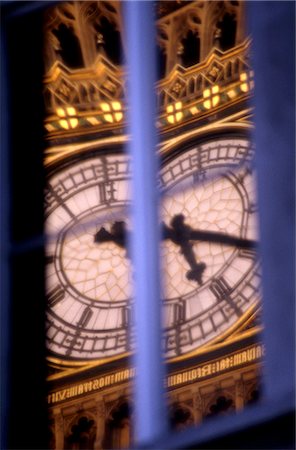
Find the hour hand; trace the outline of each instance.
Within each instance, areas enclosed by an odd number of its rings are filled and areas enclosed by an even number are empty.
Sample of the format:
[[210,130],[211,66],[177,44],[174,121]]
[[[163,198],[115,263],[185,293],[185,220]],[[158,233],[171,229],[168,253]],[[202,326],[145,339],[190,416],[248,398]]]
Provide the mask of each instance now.
[[110,232],[108,231],[103,227],[101,227],[99,231],[95,234],[94,238],[94,242],[97,243],[107,242],[114,241],[114,238]]
[[170,224],[172,226],[170,227],[163,223],[162,226],[162,235],[163,239],[167,239],[171,240],[174,244],[180,246],[180,252],[184,257],[188,264],[190,268],[186,274],[186,279],[196,281],[200,285],[202,285],[203,281],[202,279],[204,270],[206,269],[206,264],[202,262],[197,262],[194,254],[192,242],[191,244],[190,239],[190,235],[192,231],[191,227],[187,226],[185,223],[185,218],[183,214],[178,214],[173,217]]
[[113,242],[117,245],[122,248],[126,248],[127,233],[125,221],[117,221],[112,224],[110,232],[103,227],[101,227],[99,231],[95,234],[94,238],[94,242],[97,243],[109,242]]
[[161,224],[161,236],[163,240],[173,240],[174,238],[174,231],[163,222]]
[[207,242],[221,244],[228,246],[237,247],[244,249],[255,249],[259,245],[256,241],[249,239],[242,238],[229,235],[221,232],[211,231],[207,230],[203,231],[191,229],[190,232],[190,240],[194,240]]

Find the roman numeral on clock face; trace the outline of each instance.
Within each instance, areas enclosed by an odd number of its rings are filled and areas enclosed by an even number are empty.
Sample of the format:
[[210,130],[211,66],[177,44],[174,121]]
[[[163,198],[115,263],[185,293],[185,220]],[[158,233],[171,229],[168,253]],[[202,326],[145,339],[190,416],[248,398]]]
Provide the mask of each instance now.
[[204,169],[202,170],[200,170],[193,173],[193,181],[194,183],[198,183],[202,182],[206,180],[206,170]]
[[257,253],[256,249],[248,248],[250,249],[240,249],[238,255],[240,256],[238,257],[249,259],[255,260],[257,257]]
[[186,306],[185,301],[180,301],[179,303],[175,303],[173,306],[173,320],[175,324],[179,324],[184,322],[186,318]]
[[227,282],[224,278],[225,277],[221,277],[213,280],[209,288],[211,291],[219,301],[224,299],[228,297],[231,292],[231,288]]
[[218,302],[222,302],[223,300],[227,300],[226,301],[230,307],[234,310],[237,316],[240,317],[242,314],[241,308],[237,305],[231,296],[232,290],[231,286],[229,285],[223,276],[220,277],[215,279],[214,279],[211,284],[209,288],[211,291],[215,296]]
[[122,326],[124,327],[128,327],[131,323],[131,311],[129,307],[123,307],[121,312],[122,314]]
[[113,181],[109,181],[107,182],[102,182],[98,183],[99,195],[100,203],[103,204],[107,204],[111,201],[115,201],[115,195],[116,191],[115,186],[114,188],[115,182]]
[[63,300],[65,296],[65,292],[63,288],[59,285],[57,285],[49,292],[48,297],[48,305],[51,307],[55,306],[58,303]]
[[77,321],[77,326],[81,328],[85,327],[89,322],[93,314],[93,312],[91,308],[90,307],[86,307],[83,312],[78,322]]

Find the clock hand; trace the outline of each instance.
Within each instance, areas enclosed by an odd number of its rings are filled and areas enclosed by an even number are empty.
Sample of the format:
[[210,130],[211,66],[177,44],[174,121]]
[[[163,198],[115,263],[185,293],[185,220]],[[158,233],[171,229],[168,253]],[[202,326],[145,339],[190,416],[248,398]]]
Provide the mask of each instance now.
[[[189,242],[190,236],[191,228],[184,224],[184,215],[178,215],[173,218],[171,222],[172,228],[168,228],[164,223],[163,225],[164,239],[169,239],[176,244],[180,246],[180,251],[189,265],[191,270],[186,273],[187,278],[190,280],[194,280],[200,284],[202,284],[202,274],[206,266],[204,263],[196,263],[195,256],[193,250],[193,245]],[[122,248],[126,248],[126,244],[128,237],[128,233],[125,222],[121,221],[112,223],[111,232],[108,231],[103,227],[94,235],[94,242],[98,243],[107,242],[113,242]],[[127,255],[129,258],[128,249],[127,251]]]
[[126,225],[124,221],[117,221],[112,224],[111,228],[111,232],[107,231],[104,227],[101,227],[99,231],[95,234],[94,238],[94,242],[96,243],[109,242],[113,242],[120,247],[126,250],[127,257],[129,257],[129,253],[127,244],[128,236],[128,232],[126,228]]
[[217,243],[237,247],[244,249],[249,249],[256,248],[258,245],[257,241],[232,236],[220,232],[210,231],[203,231],[191,229],[190,234],[189,240],[196,240]]
[[200,284],[202,284],[202,274],[206,267],[205,263],[196,263],[195,256],[193,250],[193,245],[190,241],[194,240],[218,243],[225,245],[234,246],[244,249],[249,249],[256,248],[257,244],[256,241],[230,236],[224,233],[219,232],[194,230],[189,226],[184,223],[185,218],[183,214],[177,214],[172,218],[170,227],[163,223],[162,225],[163,239],[169,239],[180,247],[181,254],[183,254],[191,269],[191,270],[186,273],[187,279],[196,281]]
[[204,271],[206,267],[206,264],[202,262],[199,263],[196,261],[193,249],[193,245],[190,241],[191,237],[190,237],[192,229],[184,223],[184,214],[178,214],[173,217],[170,223],[172,227],[168,228],[165,224],[162,225],[163,231],[163,239],[170,239],[174,243],[180,247],[180,253],[182,254],[189,265],[191,270],[187,271],[186,276],[188,280],[193,280],[202,285],[202,276]]
[[[172,219],[169,227],[164,223],[162,223],[162,237],[165,241],[168,239],[180,247],[180,251],[191,268],[186,274],[187,279],[196,281],[200,286],[202,283],[202,275],[207,265],[203,262],[197,262],[194,254],[192,241],[196,240],[200,241],[204,241],[239,247],[245,249],[255,248],[257,245],[256,241],[234,237],[220,232],[195,230],[185,224],[185,218],[183,214],[177,214]],[[107,242],[113,242],[122,248],[126,248],[128,258],[129,256],[127,246],[128,232],[124,221],[115,221],[111,227],[111,233],[103,227],[94,235],[94,242],[98,243]]]
[[94,242],[96,243],[109,242],[113,242],[122,248],[126,248],[127,233],[125,222],[121,221],[117,221],[112,224],[111,228],[111,232],[107,231],[104,227],[101,227],[99,231],[95,234],[94,238]]
[[69,347],[65,355],[70,356],[72,351],[75,346],[81,347],[82,346],[82,342],[80,341],[81,335],[81,333],[84,327],[86,327],[90,320],[93,315],[93,312],[89,306],[87,306],[82,313],[81,317],[77,323],[77,329],[73,337],[66,340],[69,344]]
[[[180,221],[180,226],[179,224],[180,229],[179,234],[181,233],[184,237],[185,228],[186,226],[186,239],[191,240],[203,241],[217,243],[237,247],[244,249],[255,249],[258,245],[258,241],[233,236],[220,232],[213,231],[197,230],[194,229],[184,223],[184,217],[181,213],[173,217],[171,224]],[[163,222],[163,239],[169,239],[176,243],[176,237],[174,229],[175,225],[171,228],[167,227]],[[177,218],[182,215],[181,219]]]

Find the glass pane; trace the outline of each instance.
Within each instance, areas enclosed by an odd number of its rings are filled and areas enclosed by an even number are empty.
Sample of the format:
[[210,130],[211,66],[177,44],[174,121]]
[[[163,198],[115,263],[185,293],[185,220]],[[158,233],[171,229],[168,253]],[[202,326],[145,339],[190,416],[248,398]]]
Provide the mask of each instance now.
[[187,426],[199,423],[208,418],[240,410],[249,403],[255,402],[259,395],[259,372],[264,350],[258,338],[261,329],[259,320],[261,295],[260,287],[261,275],[257,252],[258,240],[256,185],[256,174],[254,168],[254,148],[247,135],[239,137],[231,134],[206,139],[203,143],[197,140],[165,163],[162,172],[163,197],[162,212],[165,239],[162,244],[163,260],[163,295],[165,328],[164,335],[164,346],[168,361],[167,389],[169,400],[169,420],[173,429],[182,429]]
[[[260,265],[257,254],[258,239],[255,152],[250,136],[252,125],[252,111],[248,102],[254,89],[254,75],[250,62],[250,36],[246,35],[244,2],[162,2],[156,2],[157,53],[159,57],[159,79],[156,86],[158,113],[156,125],[159,134],[161,167],[157,183],[161,198],[159,223],[161,228],[161,306],[163,314],[163,339],[161,344],[166,361],[167,420],[172,430],[180,430],[217,416],[237,412],[258,400],[261,394],[261,371],[264,349],[260,335],[262,327],[260,316]],[[128,448],[133,440],[133,411],[132,382],[136,372],[129,360],[135,345],[133,334],[132,286],[133,274],[127,239],[133,228],[129,210],[131,199],[131,163],[125,149],[127,139],[126,65],[123,2],[83,2],[59,3],[46,11],[44,21],[44,56],[45,62],[44,95],[46,110],[45,124],[47,144],[45,159],[47,182],[45,197],[47,327],[49,410],[52,434],[51,448]]]

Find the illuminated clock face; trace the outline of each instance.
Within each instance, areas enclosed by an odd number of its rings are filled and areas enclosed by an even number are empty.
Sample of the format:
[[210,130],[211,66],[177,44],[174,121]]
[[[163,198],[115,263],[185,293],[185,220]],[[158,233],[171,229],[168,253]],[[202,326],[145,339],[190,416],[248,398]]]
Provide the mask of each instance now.
[[163,272],[163,302],[165,310],[165,328],[164,345],[166,356],[173,357],[190,352],[220,336],[240,321],[253,304],[258,301],[260,280],[255,248],[257,236],[255,183],[251,160],[254,151],[247,139],[223,139],[193,147],[168,162],[161,171],[160,183],[163,193],[162,220],[165,225],[164,239],[161,245]]
[[[159,182],[162,193],[162,202],[160,224],[162,231],[161,251],[162,259],[162,303],[164,310],[164,351],[168,357],[175,357],[197,349],[228,331],[243,318],[259,297],[259,274],[254,245],[257,237],[256,226],[256,199],[251,161],[253,151],[247,139],[221,139],[209,143],[193,146],[166,161],[160,173]],[[122,354],[132,349],[128,337],[131,325],[132,267],[127,248],[127,234],[132,232],[132,225],[128,215],[128,206],[131,200],[129,159],[124,154],[108,155],[92,154],[61,167],[51,173],[46,192],[46,231],[48,238],[46,250],[47,261],[46,278],[48,304],[47,323],[47,338],[49,350],[58,357],[81,360],[95,359]]]
[[48,327],[47,334],[49,350],[59,356],[77,359],[100,358],[122,353],[128,350],[129,344],[127,336],[130,318],[131,276],[132,272],[126,248],[112,241],[100,243],[95,242],[95,236],[100,229],[111,230],[115,223],[122,221],[128,222],[127,208],[130,198],[130,190],[129,186],[130,168],[128,159],[122,155],[110,156],[94,156],[84,160],[80,160],[55,172],[49,179],[46,194],[46,231],[48,238],[46,253],[47,266],[46,273],[46,280],[48,304]]

